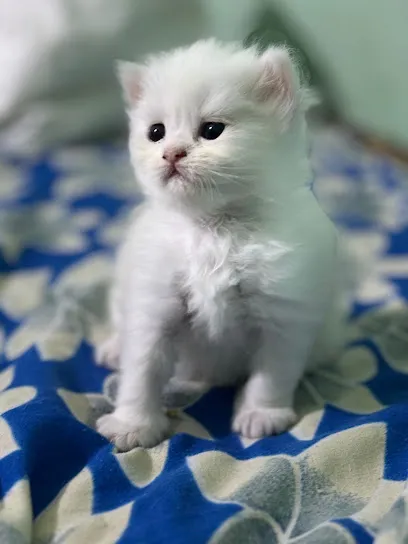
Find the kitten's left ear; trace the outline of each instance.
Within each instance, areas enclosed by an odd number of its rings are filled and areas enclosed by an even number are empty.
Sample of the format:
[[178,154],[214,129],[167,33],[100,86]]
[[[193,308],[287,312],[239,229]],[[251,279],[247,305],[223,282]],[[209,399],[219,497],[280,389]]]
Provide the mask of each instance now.
[[259,56],[260,71],[260,75],[255,87],[255,94],[258,101],[271,104],[278,115],[284,121],[290,121],[296,108],[297,95],[299,87],[299,80],[292,60],[289,53],[286,49],[278,47],[270,47]]
[[135,63],[124,61],[118,61],[116,64],[117,75],[121,85],[126,104],[130,107],[134,106],[141,96],[142,87],[141,83],[144,66]]

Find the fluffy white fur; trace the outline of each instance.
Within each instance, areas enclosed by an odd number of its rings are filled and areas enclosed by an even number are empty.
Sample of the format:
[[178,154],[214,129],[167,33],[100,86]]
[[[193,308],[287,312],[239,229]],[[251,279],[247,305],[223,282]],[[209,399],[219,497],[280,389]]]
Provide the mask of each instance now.
[[[169,378],[182,387],[207,388],[214,385],[237,384],[238,390],[232,425],[235,431],[252,439],[285,431],[296,419],[293,407],[293,394],[308,364],[332,358],[338,347],[341,314],[335,301],[337,258],[335,230],[318,205],[310,189],[311,174],[308,161],[302,90],[290,56],[285,49],[272,47],[263,53],[234,44],[221,44],[211,39],[149,59],[144,65],[123,64],[118,68],[128,106],[131,130],[130,153],[138,181],[146,197],[145,205],[138,209],[118,257],[112,304],[113,336],[99,349],[98,362],[121,368],[116,411],[98,420],[98,430],[123,450],[157,445],[169,432],[169,421],[160,401]],[[216,140],[205,140],[197,134],[201,122],[216,121],[225,123],[225,130]],[[185,149],[187,155],[178,162],[178,172],[167,180],[168,164],[163,157],[171,149]],[[151,124],[164,123],[166,136],[156,143],[146,137]]]

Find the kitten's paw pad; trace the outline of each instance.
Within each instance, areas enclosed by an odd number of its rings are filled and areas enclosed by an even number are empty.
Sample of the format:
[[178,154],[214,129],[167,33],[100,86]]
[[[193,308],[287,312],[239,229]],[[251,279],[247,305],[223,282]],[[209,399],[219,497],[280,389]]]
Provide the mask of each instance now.
[[254,439],[279,434],[285,431],[295,423],[297,418],[295,412],[290,408],[255,408],[253,409],[246,409],[238,412],[233,421],[233,430],[245,437]]
[[117,370],[119,367],[119,360],[120,352],[119,339],[117,335],[113,335],[100,345],[96,348],[95,355],[95,361],[98,366],[103,366],[109,369],[113,370]]
[[155,417],[145,421],[143,424],[121,420],[113,414],[105,415],[99,418],[96,425],[97,431],[114,444],[120,452],[125,452],[137,447],[151,448],[159,444],[168,436],[170,428],[170,421],[163,413],[163,417]]

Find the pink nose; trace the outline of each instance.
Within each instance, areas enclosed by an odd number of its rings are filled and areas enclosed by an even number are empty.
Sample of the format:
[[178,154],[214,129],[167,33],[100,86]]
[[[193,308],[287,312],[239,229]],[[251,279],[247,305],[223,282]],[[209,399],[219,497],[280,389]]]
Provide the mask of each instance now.
[[170,164],[175,164],[183,158],[187,157],[187,153],[186,149],[182,148],[173,148],[165,151],[163,155],[163,159],[167,160]]

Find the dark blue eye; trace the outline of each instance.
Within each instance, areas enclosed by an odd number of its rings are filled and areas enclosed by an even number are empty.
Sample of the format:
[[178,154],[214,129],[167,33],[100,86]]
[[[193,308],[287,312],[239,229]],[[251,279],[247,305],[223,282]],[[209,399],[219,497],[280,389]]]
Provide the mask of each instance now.
[[154,124],[149,128],[148,137],[151,141],[156,142],[164,138],[165,134],[165,128],[164,124],[160,123],[155,123],[157,124]]
[[199,132],[199,136],[200,136],[208,140],[215,140],[221,135],[225,128],[225,124],[220,122],[204,122],[200,127]]

